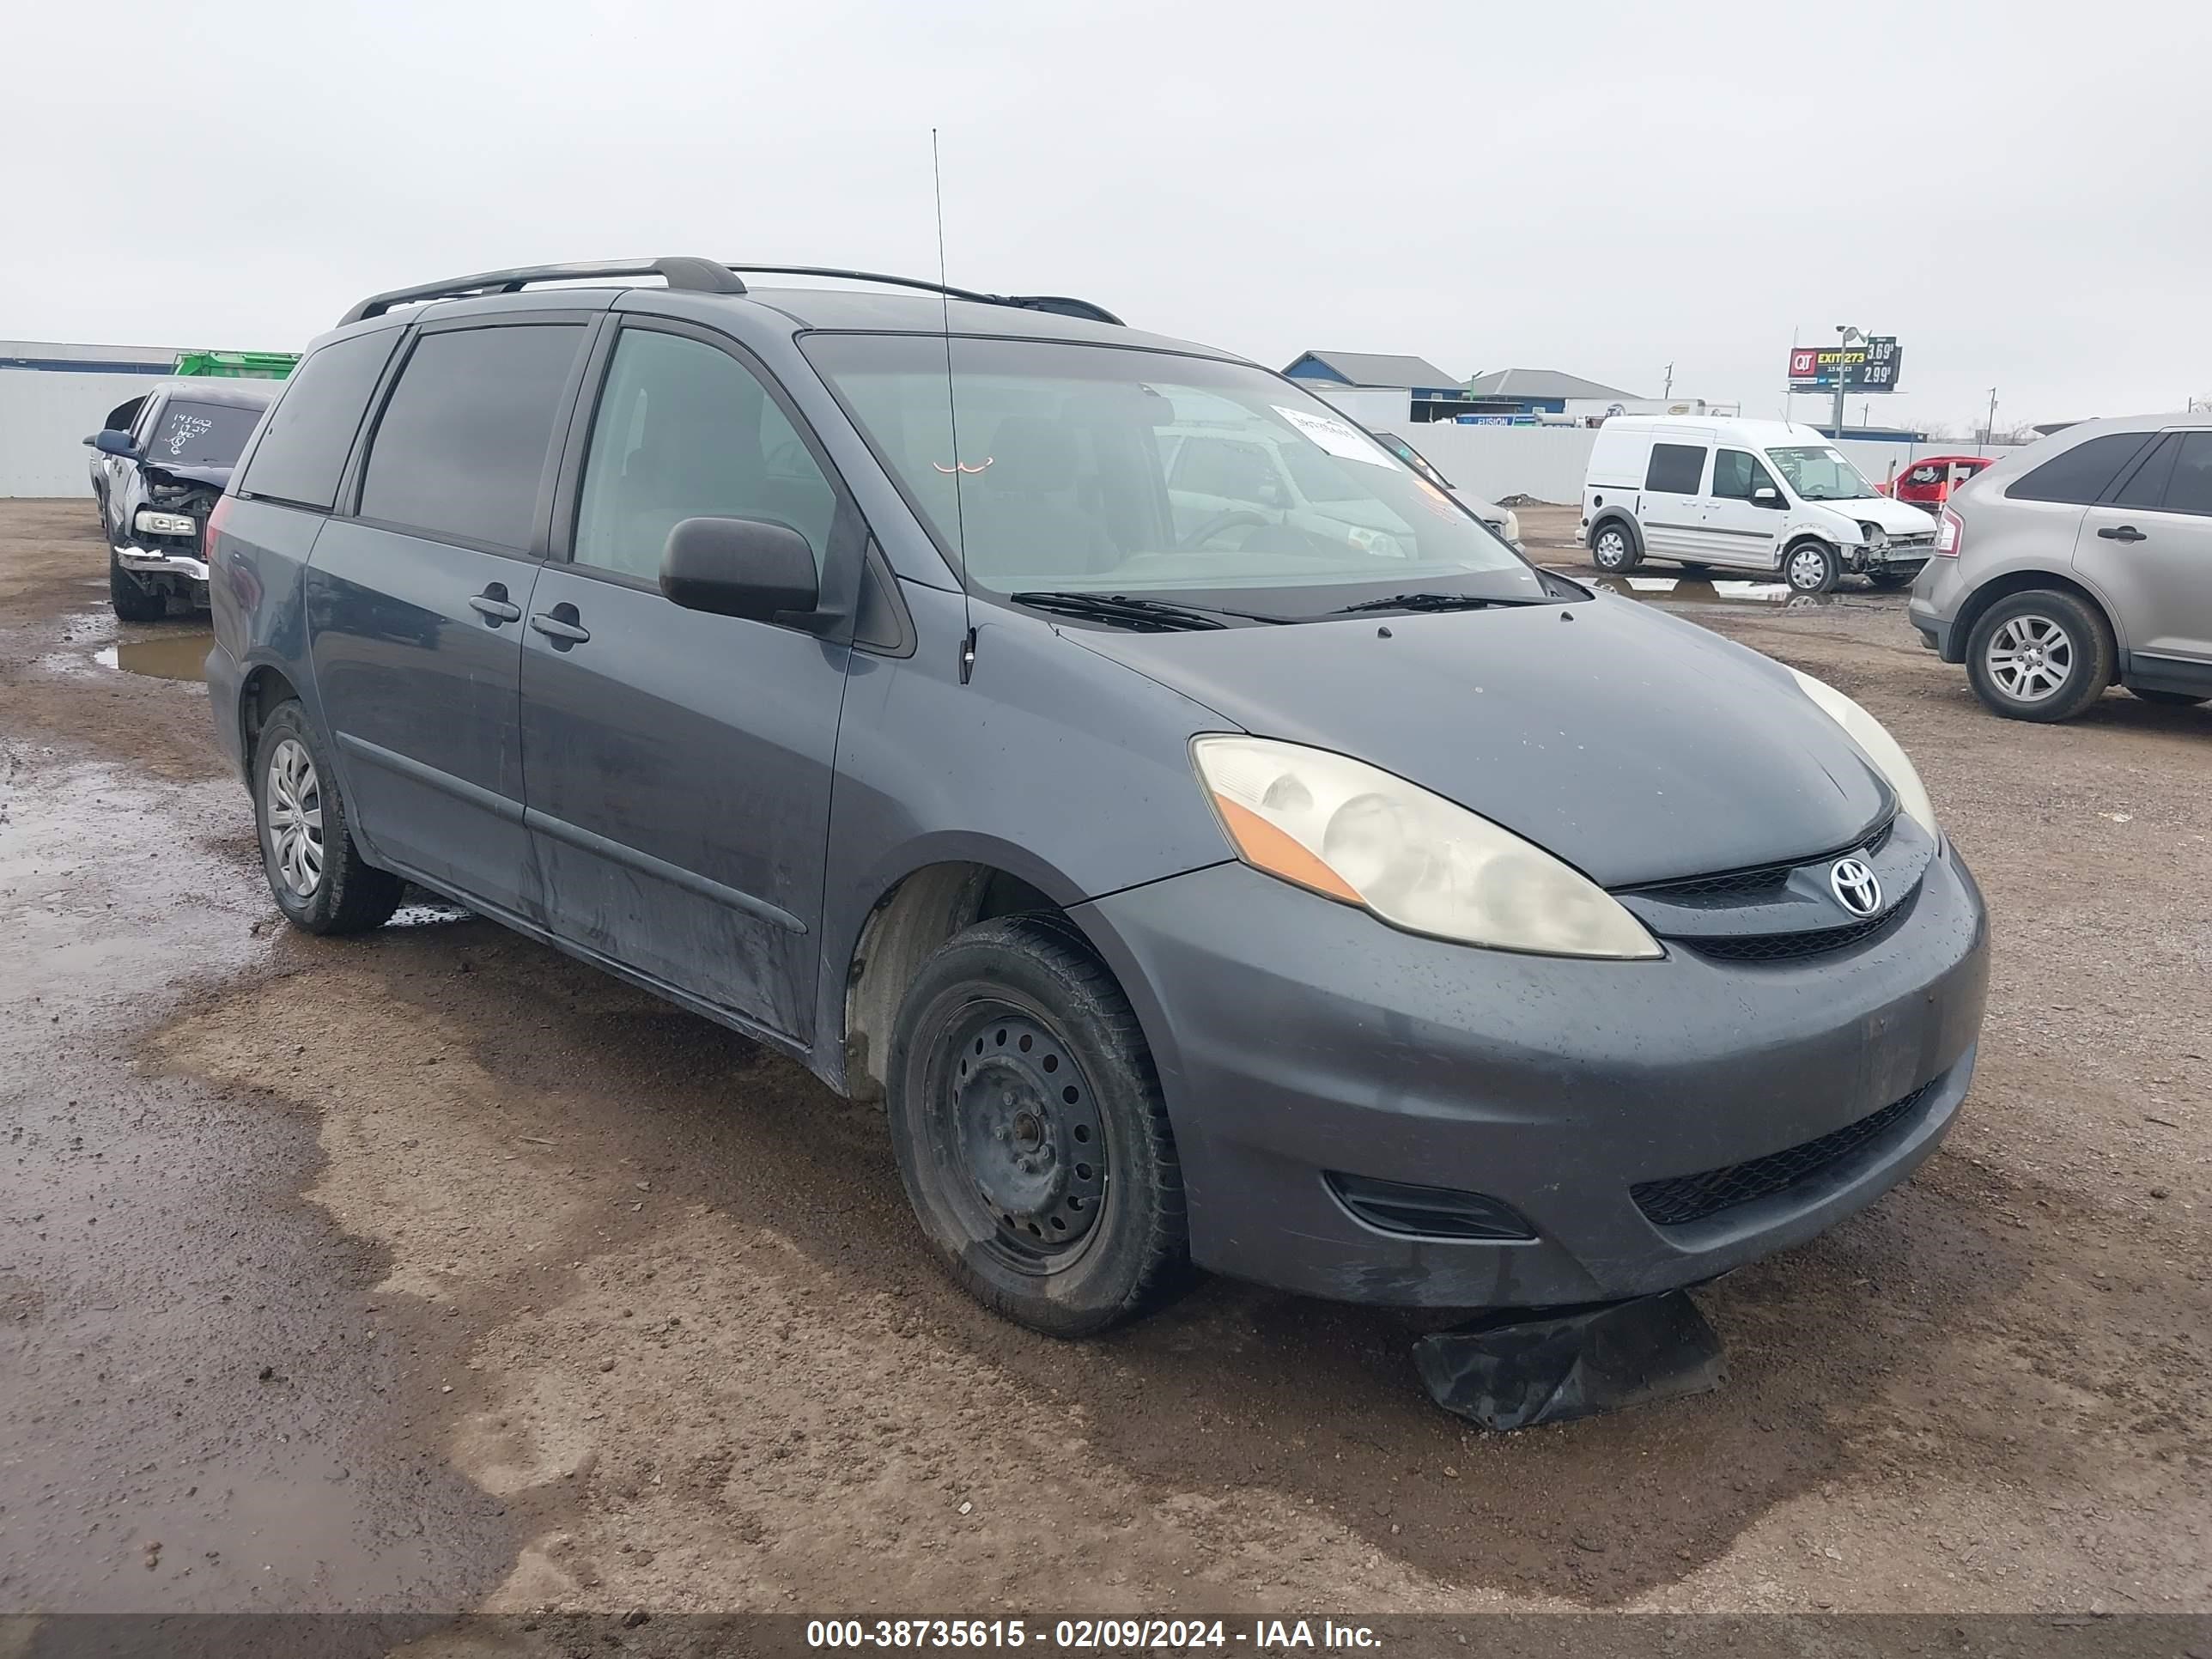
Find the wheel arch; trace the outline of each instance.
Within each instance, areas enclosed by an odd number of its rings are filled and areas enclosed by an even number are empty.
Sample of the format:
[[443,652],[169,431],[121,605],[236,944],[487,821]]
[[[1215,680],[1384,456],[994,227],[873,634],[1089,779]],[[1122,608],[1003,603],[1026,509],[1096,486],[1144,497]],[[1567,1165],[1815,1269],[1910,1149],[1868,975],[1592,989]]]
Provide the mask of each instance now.
[[271,664],[259,664],[250,669],[241,679],[234,716],[240,741],[241,766],[251,788],[253,756],[259,735],[270,714],[285,701],[301,701],[299,690],[283,671]]
[[2127,642],[2112,611],[2092,589],[2073,577],[2044,568],[2029,567],[2011,570],[1994,577],[1973,590],[1960,605],[1947,639],[1943,661],[1963,664],[1966,659],[1972,635],[1984,615],[2000,600],[2018,593],[2045,589],[2065,592],[2085,604],[2101,619],[2112,639],[2118,658],[2124,659]]
[[1591,519],[1586,546],[1593,546],[1598,535],[1608,525],[1620,528],[1630,541],[1633,550],[1640,555],[1646,551],[1645,543],[1633,514],[1626,509],[1609,507],[1599,510]]
[[832,1081],[855,1101],[880,1101],[886,1091],[884,1070],[897,1010],[924,962],[939,945],[979,922],[1010,915],[1049,915],[1104,964],[1105,955],[1068,911],[1085,896],[1060,874],[1018,848],[966,848],[964,856],[926,855],[878,884],[879,888],[846,947],[825,964],[842,967],[835,1006],[826,1010],[839,1041],[820,1045],[842,1072]]

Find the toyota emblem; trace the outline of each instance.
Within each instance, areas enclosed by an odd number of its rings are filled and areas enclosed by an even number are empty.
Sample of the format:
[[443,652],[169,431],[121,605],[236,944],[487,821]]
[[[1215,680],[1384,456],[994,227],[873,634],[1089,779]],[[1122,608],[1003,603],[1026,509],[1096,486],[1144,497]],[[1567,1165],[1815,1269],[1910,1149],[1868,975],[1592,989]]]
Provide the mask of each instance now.
[[1881,908],[1881,890],[1875,873],[1864,860],[1853,857],[1840,860],[1831,867],[1830,887],[1839,904],[1856,916],[1871,916]]

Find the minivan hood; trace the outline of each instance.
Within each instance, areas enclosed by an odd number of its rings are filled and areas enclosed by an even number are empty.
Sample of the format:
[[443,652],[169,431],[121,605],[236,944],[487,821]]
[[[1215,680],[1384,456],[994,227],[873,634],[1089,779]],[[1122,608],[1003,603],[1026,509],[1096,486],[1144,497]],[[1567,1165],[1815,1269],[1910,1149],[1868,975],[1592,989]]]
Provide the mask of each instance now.
[[1853,521],[1875,524],[1889,535],[1923,534],[1931,532],[1935,526],[1935,516],[1919,507],[1881,496],[1844,501],[1808,501],[1807,505],[1834,512]]
[[1066,636],[1197,701],[1249,732],[1346,753],[1404,777],[1491,818],[1612,887],[1794,860],[1846,846],[1891,811],[1891,792],[1838,725],[1803,695],[1781,665],[1708,631],[1634,601],[1603,594],[1588,602],[1488,611],[1346,618],[1324,623],[1156,634],[1064,629]]

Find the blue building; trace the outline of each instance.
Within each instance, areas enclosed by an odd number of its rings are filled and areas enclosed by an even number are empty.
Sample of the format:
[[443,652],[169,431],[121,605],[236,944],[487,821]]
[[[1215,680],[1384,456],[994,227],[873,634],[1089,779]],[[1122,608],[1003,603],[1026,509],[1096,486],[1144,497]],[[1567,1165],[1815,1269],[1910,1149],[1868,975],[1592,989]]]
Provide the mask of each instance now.
[[1286,376],[1317,385],[1406,391],[1410,395],[1410,420],[1419,422],[1452,419],[1467,398],[1467,390],[1449,374],[1427,361],[1413,356],[1333,351],[1308,351],[1283,370]]

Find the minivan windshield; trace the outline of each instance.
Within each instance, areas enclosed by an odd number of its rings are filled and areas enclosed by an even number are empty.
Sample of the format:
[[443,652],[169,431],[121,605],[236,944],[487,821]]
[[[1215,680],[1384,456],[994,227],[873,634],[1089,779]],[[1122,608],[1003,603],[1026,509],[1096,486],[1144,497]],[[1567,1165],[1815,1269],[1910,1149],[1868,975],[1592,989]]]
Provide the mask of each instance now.
[[1766,453],[1801,500],[1813,501],[1872,498],[1877,494],[1848,459],[1834,448],[1823,446],[1769,449]]
[[1000,596],[1036,591],[1138,596],[1244,606],[1275,618],[1304,620],[1408,591],[1507,602],[1545,601],[1558,592],[1484,525],[1373,440],[1286,380],[1250,366],[1157,351],[1044,340],[814,333],[803,346],[931,532],[974,588]]

